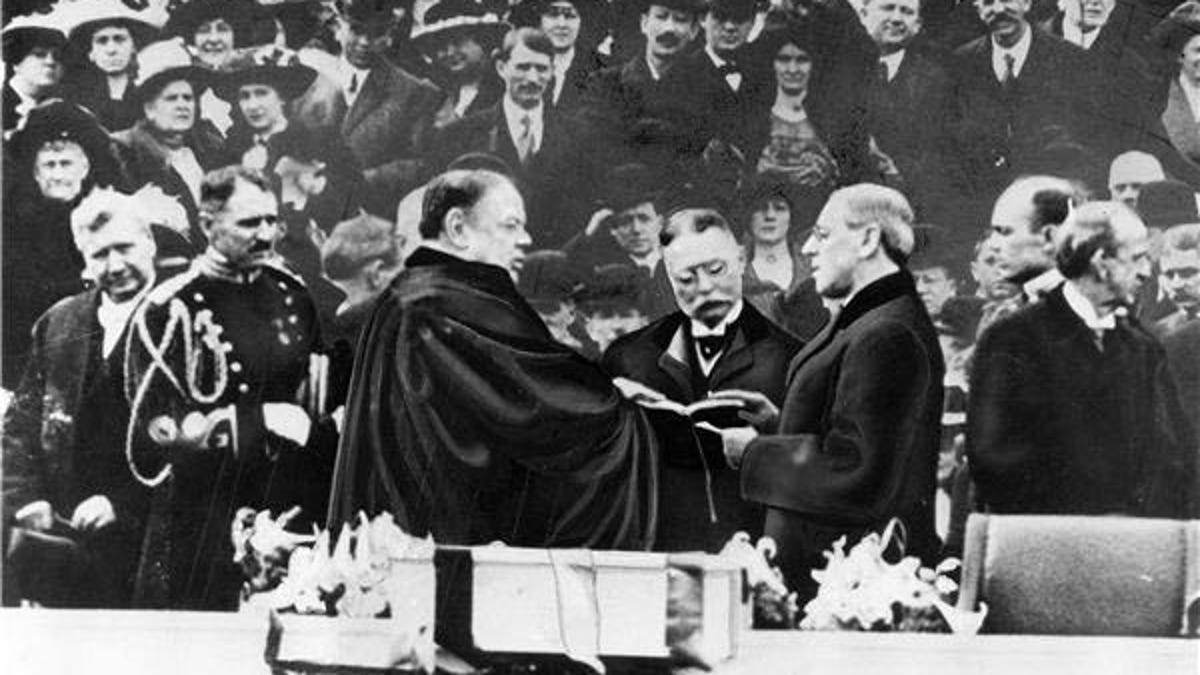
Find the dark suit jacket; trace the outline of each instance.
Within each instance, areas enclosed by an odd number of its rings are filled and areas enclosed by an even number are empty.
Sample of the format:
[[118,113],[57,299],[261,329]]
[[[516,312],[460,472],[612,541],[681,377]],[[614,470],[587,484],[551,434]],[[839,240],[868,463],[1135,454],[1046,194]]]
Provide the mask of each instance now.
[[382,61],[371,70],[353,104],[348,109],[341,88],[330,81],[314,87],[293,105],[297,122],[321,132],[338,131],[362,168],[369,193],[368,210],[382,217],[393,218],[399,199],[420,185],[423,174],[421,158],[432,128],[434,116],[445,95],[431,82],[416,77],[387,61]]
[[584,123],[543,106],[543,129],[540,147],[524,166],[520,163],[514,139],[511,137],[501,101],[490,108],[452,123],[439,132],[429,168],[434,173],[440,172],[457,157],[474,151],[494,154],[512,167],[525,200],[529,228],[535,248],[557,248],[584,229],[589,215],[599,167],[604,166],[603,156],[597,157],[598,151],[584,152],[581,148],[589,148],[590,129]]
[[1174,378],[1183,407],[1184,414],[1194,421],[1200,420],[1200,321],[1192,321],[1181,325],[1163,336],[1161,340],[1167,356],[1167,360]]
[[1182,518],[1189,517],[1194,491],[1195,447],[1189,422],[1181,414],[1162,347],[1134,321],[1106,333],[1103,353],[1095,344],[1095,335],[1069,307],[1060,287],[1041,301],[997,322],[984,332],[975,351],[968,413],[967,452],[981,507],[999,513],[1068,514],[1113,514]]
[[759,436],[747,446],[741,469],[743,497],[767,506],[764,532],[778,541],[780,566],[790,585],[804,597],[816,592],[808,571],[825,563],[821,553],[843,534],[852,540],[870,530],[881,531],[892,518],[900,518],[907,533],[907,554],[928,558],[939,545],[934,529],[934,497],[942,411],[944,366],[936,332],[908,273],[900,272],[874,282],[856,294],[836,318],[794,358],[788,369],[788,383],[777,434]]
[[555,109],[564,112],[572,112],[578,109],[584,102],[584,96],[589,82],[593,75],[606,67],[607,63],[599,53],[592,51],[584,53],[577,52],[565,74],[565,83],[558,100],[551,106]]
[[[672,313],[634,333],[619,338],[605,352],[601,365],[610,375],[631,378],[661,392],[673,400],[686,404],[705,398],[709,391],[737,388],[761,392],[778,405],[783,398],[785,366],[803,344],[765,318],[747,302],[737,323],[739,332],[725,355],[718,361],[710,375],[706,391],[695,391],[691,374],[693,353],[682,312]],[[762,508],[740,499],[738,473],[726,465],[719,440],[704,433],[703,447],[697,447],[697,437],[689,429],[690,423],[674,413],[651,413],[651,419],[663,444],[663,466],[659,496],[659,531],[655,546],[660,550],[703,550],[714,553],[738,530],[746,530],[756,537],[762,529]],[[711,521],[706,491],[705,464],[712,478],[712,497],[717,521]]]
[[744,152],[748,151],[763,134],[761,110],[770,108],[774,94],[774,81],[768,78],[762,61],[748,55],[737,55],[742,77],[738,91],[733,91],[704,48],[681,57],[664,78],[664,83],[671,105],[671,115],[678,125],[689,132],[685,153],[699,155],[710,140],[717,139],[730,143]]
[[109,498],[117,518],[114,524],[97,533],[94,549],[99,558],[96,568],[100,583],[94,589],[63,589],[75,595],[71,605],[119,607],[129,605],[149,491],[133,480],[126,466],[123,440],[128,411],[121,389],[121,344],[117,345],[107,363],[102,355],[102,329],[97,321],[98,291],[92,290],[65,298],[49,309],[35,324],[33,352],[21,383],[5,413],[3,432],[3,506],[7,518],[24,505],[37,500],[47,500],[59,514],[69,517],[80,501],[97,494]]
[[1064,134],[1078,142],[1088,143],[1078,111],[1086,109],[1086,102],[1093,93],[1089,75],[1084,69],[1083,50],[1059,39],[1032,29],[1032,44],[1018,78],[1007,90],[999,83],[992,65],[992,42],[986,34],[956,50],[957,68],[954,74],[953,125],[963,189],[989,199],[1018,175],[1033,168],[1046,144]]
[[622,64],[605,68],[594,73],[587,83],[577,115],[584,119],[601,134],[602,142],[612,147],[619,156],[618,163],[636,161],[652,167],[664,167],[674,162],[685,144],[688,130],[680,127],[669,115],[676,105],[669,90],[665,85],[666,76],[659,80],[655,80],[643,55],[639,55]]

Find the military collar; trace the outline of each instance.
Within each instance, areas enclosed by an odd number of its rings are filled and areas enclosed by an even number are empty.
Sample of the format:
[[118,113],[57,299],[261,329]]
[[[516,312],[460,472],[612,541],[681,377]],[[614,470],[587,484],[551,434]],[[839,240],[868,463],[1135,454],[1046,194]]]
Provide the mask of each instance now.
[[202,276],[209,278],[218,279],[239,284],[249,284],[255,282],[262,273],[262,269],[259,265],[248,269],[237,269],[232,267],[224,256],[210,247],[193,261],[193,268]]

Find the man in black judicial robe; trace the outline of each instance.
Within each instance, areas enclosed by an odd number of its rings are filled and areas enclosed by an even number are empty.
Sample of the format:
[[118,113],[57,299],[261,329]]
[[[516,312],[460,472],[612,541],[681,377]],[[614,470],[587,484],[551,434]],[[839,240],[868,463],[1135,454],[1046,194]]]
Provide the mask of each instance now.
[[513,284],[530,242],[522,199],[510,179],[489,171],[452,171],[434,179],[426,196],[420,228],[424,241],[378,302],[359,340],[330,501],[329,526],[350,522],[361,509],[369,514],[391,511],[401,528],[419,537],[430,533],[439,544],[477,545],[499,540],[512,545],[642,549],[651,547],[654,533],[657,447],[651,427],[636,405],[625,401],[600,369],[555,340]]

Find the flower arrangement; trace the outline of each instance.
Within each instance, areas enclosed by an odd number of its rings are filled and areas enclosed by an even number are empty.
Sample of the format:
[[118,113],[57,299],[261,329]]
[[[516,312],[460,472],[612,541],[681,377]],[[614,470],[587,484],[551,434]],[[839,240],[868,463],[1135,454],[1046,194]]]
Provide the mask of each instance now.
[[735,562],[744,570],[746,582],[752,596],[752,626],[757,629],[795,628],[798,612],[796,594],[787,590],[781,571],[772,563],[777,550],[775,541],[769,537],[762,537],[753,545],[747,532],[737,532],[723,547],[719,555]]
[[829,564],[822,570],[813,570],[813,578],[820,583],[818,595],[804,607],[805,616],[798,627],[804,630],[896,631],[908,632],[977,633],[986,612],[986,605],[977,613],[959,611],[952,605],[959,586],[949,575],[961,566],[956,558],[948,558],[933,569],[922,567],[918,558],[908,556],[895,563],[889,563],[883,556],[893,539],[899,521],[893,520],[882,533],[870,533],[846,553],[846,537],[839,539],[825,555]]

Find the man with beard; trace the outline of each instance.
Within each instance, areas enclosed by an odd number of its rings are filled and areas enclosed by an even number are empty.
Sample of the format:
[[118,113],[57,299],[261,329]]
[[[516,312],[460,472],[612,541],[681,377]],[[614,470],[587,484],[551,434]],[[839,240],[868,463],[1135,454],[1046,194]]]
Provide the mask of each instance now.
[[[100,188],[83,200],[72,214],[71,230],[95,288],[59,301],[38,320],[30,362],[3,423],[4,510],[20,527],[77,540],[93,557],[81,585],[71,585],[46,568],[12,569],[18,589],[5,588],[6,598],[27,597],[52,606],[129,608],[149,493],[128,473],[124,452],[124,427],[129,415],[122,391],[122,367],[129,317],[155,281],[155,247],[149,224],[135,198]],[[5,561],[21,568],[20,553]],[[46,597],[34,597],[40,587],[52,594]],[[57,511],[70,516],[55,523]]]
[[[663,236],[663,252],[679,309],[635,333],[619,338],[605,352],[602,364],[608,373],[640,383],[683,405],[722,395],[723,390],[747,390],[766,397],[775,405],[782,405],[787,365],[802,344],[763,316],[741,296],[746,256],[724,217],[712,208],[685,208],[671,215]],[[746,531],[756,538],[762,531],[762,507],[741,500],[738,472],[725,465],[720,438],[710,432],[692,430],[693,420],[671,412],[650,413],[663,446],[660,497],[660,522],[656,550],[673,551],[701,550],[716,553],[736,531]]]
[[13,389],[21,376],[31,344],[31,332],[35,320],[58,300],[81,291],[80,273],[84,268],[70,235],[70,213],[95,185],[122,185],[122,176],[109,139],[94,117],[80,107],[56,100],[31,111],[26,125],[5,144],[5,173],[3,203],[2,253],[3,335],[3,387]]
[[1089,76],[1083,65],[1083,50],[1033,28],[1026,19],[1032,0],[976,0],[976,7],[989,32],[955,51],[953,130],[962,189],[978,198],[988,199],[1019,174],[1028,173],[1045,146],[1056,140],[1088,142],[1079,114],[1086,109],[1085,95],[1090,95]]
[[801,606],[816,594],[817,585],[809,573],[825,564],[823,553],[842,536],[849,547],[869,532],[881,532],[893,518],[898,518],[906,535],[905,553],[930,562],[940,547],[934,527],[934,507],[943,397],[943,358],[934,327],[904,266],[913,249],[912,211],[903,196],[891,188],[862,184],[833,192],[802,252],[812,257],[812,272],[818,293],[842,306],[836,316],[790,363],[781,412],[767,396],[741,393],[748,409],[743,413],[756,427],[724,430],[725,454],[732,467],[741,466],[742,497],[766,506],[764,533],[779,542],[778,559],[788,585],[798,593]]
[[505,96],[491,108],[466,117],[442,130],[435,147],[437,154],[431,165],[440,170],[456,158],[469,153],[487,153],[498,157],[511,167],[529,206],[529,229],[537,248],[556,248],[562,246],[586,224],[591,193],[596,183],[595,168],[605,164],[605,150],[592,144],[588,127],[573,118],[548,110],[545,97],[552,75],[553,45],[547,36],[538,29],[518,28],[507,34],[496,58],[496,71],[505,84]]
[[1186,519],[1194,516],[1196,447],[1191,424],[1181,410],[1161,346],[1126,313],[1151,273],[1147,230],[1139,218],[1123,204],[1095,201],[1077,208],[1057,230],[1056,262],[1066,281],[1039,303],[1032,305],[997,323],[982,335],[975,352],[967,425],[967,452],[980,506],[992,512],[1067,515],[1124,515]]
[[207,85],[208,79],[202,69],[193,65],[190,56],[173,42],[159,42],[140,52],[136,95],[141,108],[141,117],[133,126],[112,136],[126,176],[132,186],[157,185],[167,194],[178,199],[187,212],[189,229],[181,234],[186,240],[180,243],[183,254],[194,255],[205,249],[205,238],[198,225],[198,207],[201,184],[205,172],[225,163],[221,139],[209,126],[197,124],[197,96]]
[[664,83],[664,78],[678,61],[698,33],[697,19],[703,7],[697,0],[644,0],[640,23],[645,42],[644,52],[623,64],[598,71],[588,85],[580,113],[599,128],[607,140],[621,149],[628,158],[656,169],[665,167],[675,160],[684,133],[666,117],[677,104]]
[[433,125],[433,119],[445,96],[431,83],[415,76],[389,61],[385,55],[392,45],[392,30],[397,19],[388,0],[344,0],[342,4],[338,36],[342,49],[336,76],[338,88],[310,92],[296,103],[296,120],[322,133],[339,133],[362,168],[367,190],[366,209],[384,218],[392,216],[401,197],[420,185],[424,176],[421,154]]
[[130,128],[140,117],[141,113],[135,93],[136,62],[134,58],[137,49],[153,40],[158,31],[143,14],[130,9],[118,0],[89,0],[72,5],[71,11],[83,20],[70,31],[68,42],[70,47],[86,55],[87,62],[76,71],[67,72],[64,97],[90,110],[108,131],[113,132]]
[[650,425],[635,404],[625,401],[601,370],[565,345],[558,344],[514,286],[531,240],[520,193],[508,178],[486,170],[451,171],[435,178],[426,191],[420,228],[423,242],[376,304],[359,341],[331,499],[329,526],[338,528],[359,514],[393,513],[402,529],[416,536],[430,535],[440,544],[482,545],[495,541],[521,546],[645,549],[654,543],[657,449]]
[[15,129],[22,127],[28,114],[36,105],[50,96],[58,85],[63,75],[61,57],[66,38],[62,31],[26,17],[18,17],[2,29],[3,61],[9,65],[7,81],[3,87],[2,118],[4,138],[8,138]]
[[862,20],[879,53],[875,74],[868,95],[868,123],[870,131],[880,150],[895,162],[908,194],[925,219],[943,223],[944,213],[931,213],[945,205],[951,196],[947,194],[949,154],[944,132],[950,108],[951,82],[949,75],[939,63],[917,48],[910,48],[922,29],[921,0],[868,0],[861,10]]
[[332,452],[321,454],[331,447],[332,423],[296,405],[300,385],[306,381],[318,339],[316,310],[300,279],[279,266],[274,244],[280,236],[276,200],[262,174],[231,165],[206,175],[201,196],[201,221],[209,245],[188,271],[165,282],[150,293],[133,318],[124,386],[131,414],[125,448],[136,479],[155,490],[134,601],[140,606],[154,608],[230,610],[237,608],[240,579],[228,533],[237,508],[280,511],[299,505],[311,523],[324,509]]
[[435,118],[435,127],[439,129],[467,115],[486,109],[497,102],[503,94],[504,88],[491,66],[490,56],[503,39],[508,27],[493,10],[488,8],[479,0],[442,0],[427,10],[422,26],[414,30],[413,41],[433,62],[438,73],[435,78],[447,95]]
[[555,49],[552,86],[547,93],[547,102],[553,109],[570,112],[576,110],[582,101],[584,90],[590,77],[606,65],[604,59],[594,49],[598,41],[602,39],[607,26],[604,17],[608,9],[604,0],[523,0],[513,11],[509,19],[518,27],[528,26],[542,30],[550,39]]

